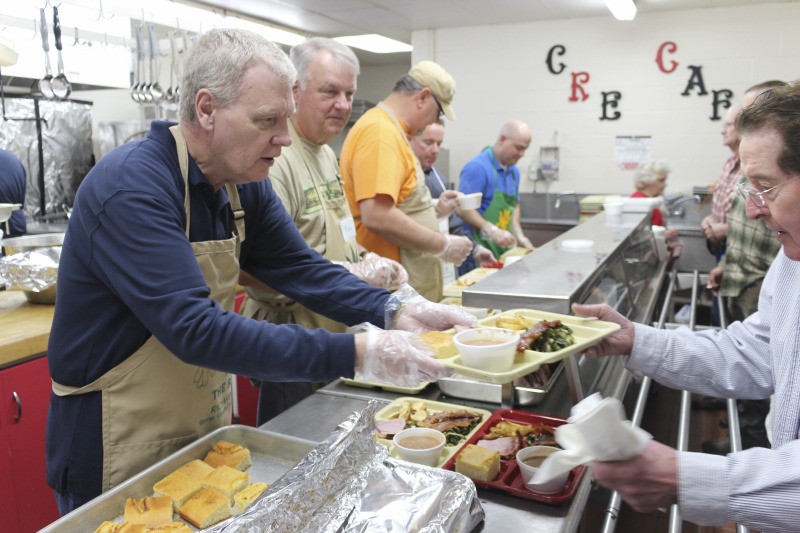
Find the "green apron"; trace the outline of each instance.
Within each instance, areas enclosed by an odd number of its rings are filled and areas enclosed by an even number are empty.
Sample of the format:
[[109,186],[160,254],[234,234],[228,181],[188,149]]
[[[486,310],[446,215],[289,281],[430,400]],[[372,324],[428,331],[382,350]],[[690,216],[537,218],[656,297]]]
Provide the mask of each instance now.
[[[492,200],[482,216],[487,221],[506,231],[510,231],[513,214],[517,204],[516,195],[504,193],[498,189],[497,184],[498,178],[496,168],[497,161],[491,147],[489,147],[490,159],[492,161],[493,181],[494,190]],[[491,240],[480,235],[480,231],[473,230],[473,240],[477,243],[491,250],[495,257],[499,257],[512,247],[501,247]]]

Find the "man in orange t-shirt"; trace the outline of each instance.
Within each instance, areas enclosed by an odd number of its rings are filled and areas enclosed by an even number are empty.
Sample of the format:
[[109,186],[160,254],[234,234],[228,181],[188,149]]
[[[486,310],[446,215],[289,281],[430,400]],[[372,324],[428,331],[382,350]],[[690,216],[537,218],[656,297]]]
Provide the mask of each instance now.
[[[409,137],[444,115],[453,120],[455,116],[451,105],[455,88],[453,78],[439,65],[430,61],[421,61],[398,81],[390,95],[375,108],[369,110],[359,119],[349,133],[342,148],[340,167],[345,192],[356,223],[357,241],[368,250],[400,262],[408,272],[410,285],[430,301],[439,301],[442,296],[442,277],[441,260],[460,265],[472,251],[473,243],[469,238],[455,235],[445,235],[439,232],[437,217],[449,214],[436,213],[421,166],[409,144]],[[454,190],[447,194],[458,195]]]

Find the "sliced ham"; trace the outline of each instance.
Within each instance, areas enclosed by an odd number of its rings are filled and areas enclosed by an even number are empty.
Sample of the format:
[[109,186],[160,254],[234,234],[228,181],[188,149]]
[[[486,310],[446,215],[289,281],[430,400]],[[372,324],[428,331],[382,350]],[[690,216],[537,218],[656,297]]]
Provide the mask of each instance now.
[[483,439],[477,442],[477,445],[500,453],[501,457],[505,458],[514,457],[520,446],[519,437],[503,437],[491,440]]
[[376,431],[376,435],[380,438],[385,438],[390,439],[405,428],[406,420],[397,418],[397,419],[379,420],[375,421]]

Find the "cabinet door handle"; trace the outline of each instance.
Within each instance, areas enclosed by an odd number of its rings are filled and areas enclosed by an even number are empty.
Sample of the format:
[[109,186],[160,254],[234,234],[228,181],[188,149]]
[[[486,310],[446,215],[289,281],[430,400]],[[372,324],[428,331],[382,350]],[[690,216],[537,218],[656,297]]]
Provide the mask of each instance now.
[[16,391],[12,391],[12,394],[16,403],[17,407],[17,413],[14,419],[14,422],[18,424],[21,419],[22,413],[22,408],[20,399]]

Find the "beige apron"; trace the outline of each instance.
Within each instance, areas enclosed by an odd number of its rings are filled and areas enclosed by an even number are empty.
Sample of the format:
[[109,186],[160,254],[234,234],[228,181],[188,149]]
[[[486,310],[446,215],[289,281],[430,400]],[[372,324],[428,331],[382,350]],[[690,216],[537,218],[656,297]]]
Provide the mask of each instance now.
[[[442,299],[443,284],[442,263],[439,258],[426,252],[404,248],[400,248],[400,262],[406,269],[409,279],[408,283],[421,295],[431,301],[437,302]],[[424,173],[418,159],[415,157],[417,185],[411,195],[397,205],[402,212],[419,224],[438,233],[439,227],[429,190],[426,185]],[[410,150],[412,150],[405,132],[388,106],[381,102],[377,105],[388,114],[400,131]]]
[[[326,250],[324,256],[327,260],[353,262],[359,258],[358,244],[355,238],[355,227],[346,197],[342,194],[337,198],[328,198],[317,181],[315,167],[311,163],[301,141],[294,130],[290,128],[293,144],[297,146],[321,203],[323,209],[325,225]],[[268,292],[263,290],[246,287],[247,297],[240,313],[245,316],[259,320],[265,320],[275,324],[297,324],[309,329],[321,328],[333,332],[343,332],[347,329],[346,325],[313,312],[309,309],[281,294]],[[346,241],[341,224],[349,222],[352,226],[352,237]],[[332,168],[338,169],[337,161],[332,161]]]
[[[102,491],[107,491],[133,475],[202,436],[231,422],[231,379],[228,374],[187,364],[172,354],[155,336],[151,336],[134,354],[90,384],[77,388],[53,383],[53,392],[60,396],[69,396],[98,391],[102,392],[103,478]],[[235,185],[226,185],[235,221],[233,238],[217,241],[193,242],[191,246],[211,292],[211,297],[227,310],[232,310],[239,270],[238,256],[241,242],[244,238],[244,215]],[[186,233],[188,238],[190,223],[190,209],[188,179],[188,152],[180,129],[176,127],[171,129],[175,137],[185,188]]]

